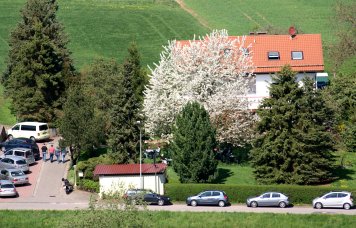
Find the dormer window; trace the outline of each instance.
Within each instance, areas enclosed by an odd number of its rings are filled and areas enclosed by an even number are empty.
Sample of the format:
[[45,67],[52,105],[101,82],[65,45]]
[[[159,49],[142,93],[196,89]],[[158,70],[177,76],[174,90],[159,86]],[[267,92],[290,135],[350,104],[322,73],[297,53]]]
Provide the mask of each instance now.
[[268,53],[268,60],[279,60],[280,58],[279,52],[273,51],[269,52]]
[[292,50],[291,55],[292,60],[303,60],[303,52],[301,51],[293,51]]

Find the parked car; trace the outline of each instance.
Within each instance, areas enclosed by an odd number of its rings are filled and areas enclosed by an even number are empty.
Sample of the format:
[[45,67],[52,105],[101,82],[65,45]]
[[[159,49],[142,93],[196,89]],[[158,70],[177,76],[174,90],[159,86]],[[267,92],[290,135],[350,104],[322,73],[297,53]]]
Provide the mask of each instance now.
[[337,192],[330,192],[320,197],[315,198],[312,202],[313,207],[317,209],[320,209],[324,207],[335,208],[343,208],[347,210],[348,210],[354,206],[353,201],[353,197],[351,193],[349,192],[343,191],[339,191]]
[[28,161],[26,162],[30,165],[35,163],[35,159],[32,150],[29,148],[14,148],[12,149],[6,150],[4,154],[0,156],[0,158],[4,158],[10,156],[18,156],[23,157]]
[[154,191],[143,189],[130,189],[124,194],[124,198],[130,201],[139,202],[145,202],[151,204],[157,204],[160,206],[166,205],[167,204],[171,204],[170,199],[169,197],[152,192]]
[[8,156],[6,157],[1,159],[0,162],[0,169],[7,168],[12,168],[19,169],[24,172],[29,172],[29,166],[27,163],[26,159],[22,157],[16,156]]
[[17,196],[18,194],[16,189],[14,185],[11,181],[7,180],[0,180],[0,196]]
[[0,179],[3,180],[9,180],[15,185],[22,185],[27,184],[29,183],[29,179],[27,175],[21,170],[17,169],[3,169],[1,170],[0,171]]
[[191,196],[187,198],[186,203],[189,207],[189,205],[193,206],[202,205],[217,205],[221,207],[223,207],[229,204],[229,200],[228,197],[225,192],[216,190],[208,190],[210,191],[205,191],[200,193],[195,196]]
[[35,160],[39,160],[41,158],[40,156],[40,152],[37,143],[27,138],[14,138],[14,139],[6,141],[2,143],[0,143],[0,149],[4,152],[10,149],[15,148],[30,148],[35,158]]
[[252,197],[247,199],[246,203],[248,207],[268,206],[278,206],[282,208],[284,208],[290,204],[289,198],[284,194],[277,192],[267,192],[257,197]]
[[15,125],[10,129],[8,130],[7,134],[9,139],[21,137],[28,138],[34,141],[38,140],[42,140],[49,139],[50,135],[49,128],[47,123],[37,122],[20,122]]

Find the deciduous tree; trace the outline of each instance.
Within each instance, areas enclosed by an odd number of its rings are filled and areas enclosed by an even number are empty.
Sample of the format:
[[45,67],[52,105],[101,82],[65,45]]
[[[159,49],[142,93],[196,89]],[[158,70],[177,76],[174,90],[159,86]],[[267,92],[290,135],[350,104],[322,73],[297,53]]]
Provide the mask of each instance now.
[[214,153],[213,151],[216,145],[215,135],[215,131],[210,122],[209,115],[202,105],[196,102],[191,103],[187,103],[178,116],[177,116],[173,130],[173,139],[170,148],[172,151],[173,167],[179,176],[180,181],[184,183],[191,182],[195,183],[212,181],[217,168],[217,162],[214,158]]
[[68,41],[63,31],[63,27],[57,20],[56,15],[58,8],[56,0],[28,0],[25,6],[21,12],[21,20],[16,27],[11,33],[9,44],[10,47],[8,59],[7,68],[2,77],[2,82],[5,86],[7,95],[12,99],[12,110],[20,120],[54,121],[60,112],[64,101],[63,97],[72,77],[76,74],[67,47]]
[[203,105],[210,115],[212,122],[217,126],[217,137],[219,141],[223,141],[238,145],[250,139],[253,120],[253,116],[247,111],[248,103],[244,96],[249,92],[249,82],[250,76],[253,70],[252,59],[252,53],[249,53],[249,45],[245,44],[244,38],[238,39],[229,37],[226,30],[215,31],[205,37],[196,40],[184,42],[174,41],[169,42],[162,53],[160,62],[156,64],[154,69],[151,69],[150,84],[145,92],[144,111],[147,118],[146,128],[152,135],[165,136],[170,135],[171,131],[171,127],[174,122],[176,116],[185,104],[191,101],[197,101]]

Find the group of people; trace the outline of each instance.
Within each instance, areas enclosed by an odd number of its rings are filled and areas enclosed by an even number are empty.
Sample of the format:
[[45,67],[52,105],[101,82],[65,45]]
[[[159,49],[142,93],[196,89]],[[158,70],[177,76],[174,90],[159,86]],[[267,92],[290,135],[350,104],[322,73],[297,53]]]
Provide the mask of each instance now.
[[56,149],[52,143],[49,148],[45,145],[47,144],[43,144],[42,148],[41,146],[42,153],[42,157],[44,162],[48,161],[47,160],[47,154],[49,154],[49,159],[51,163],[54,161],[54,156],[56,156],[56,160],[59,164],[61,162],[65,163],[65,159],[66,155],[67,152],[65,147],[61,148],[58,146],[57,145]]

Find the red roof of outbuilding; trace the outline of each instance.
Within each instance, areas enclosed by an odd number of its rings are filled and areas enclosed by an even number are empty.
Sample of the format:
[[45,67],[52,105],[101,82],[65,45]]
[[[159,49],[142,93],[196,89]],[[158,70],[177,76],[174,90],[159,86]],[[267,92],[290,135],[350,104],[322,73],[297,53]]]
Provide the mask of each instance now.
[[[139,174],[140,172],[140,164],[115,164],[113,165],[98,165],[96,166],[94,171],[94,175],[130,175]],[[167,165],[163,163],[160,163],[156,164],[142,164],[142,174],[147,174],[162,173],[166,170]]]
[[[280,71],[281,67],[287,64],[291,65],[293,71],[300,72],[320,72],[324,71],[324,66],[322,45],[321,34],[298,34],[292,38],[290,35],[264,35],[250,35],[246,36],[245,43],[246,47],[251,44],[252,46],[249,51],[253,53],[253,63],[256,68],[254,73],[274,73]],[[303,59],[299,60],[292,60],[291,55],[292,51],[303,51]],[[268,52],[279,52],[280,58],[279,60],[268,60]],[[190,41],[178,41],[182,46],[188,45]],[[230,39],[243,38],[238,36],[229,36]]]

